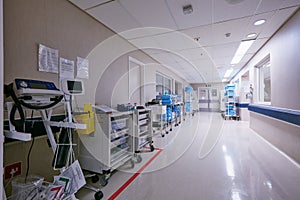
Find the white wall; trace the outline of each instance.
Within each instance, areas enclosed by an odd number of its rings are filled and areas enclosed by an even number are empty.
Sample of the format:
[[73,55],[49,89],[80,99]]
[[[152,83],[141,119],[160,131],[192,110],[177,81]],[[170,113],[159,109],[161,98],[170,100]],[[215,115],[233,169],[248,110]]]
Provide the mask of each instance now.
[[[254,85],[254,104],[258,103],[257,99],[258,95],[257,89],[256,76],[257,71],[254,67],[267,56],[270,55],[271,70],[271,106],[296,110],[300,110],[300,58],[299,54],[300,40],[300,10],[298,10],[292,18],[288,21],[284,25],[253,58],[241,72],[233,80],[233,82],[249,70],[249,79]],[[300,149],[300,137],[299,133],[300,127],[283,121],[253,112],[250,112],[250,127],[267,140],[289,156],[299,163],[300,163],[299,149]]]
[[[156,72],[159,72],[170,77],[174,80],[182,82],[184,87],[187,83],[185,81],[173,72],[161,65],[139,50],[135,50],[130,52],[126,52],[126,47],[124,48],[124,52],[119,52],[120,56],[118,58],[118,53],[115,52],[109,56],[113,59],[114,54],[116,58],[111,62],[101,62],[104,64],[100,67],[91,65],[91,70],[97,67],[98,71],[98,75],[91,75],[96,77],[95,79],[91,78],[95,82],[87,81],[86,84],[96,84],[97,86],[95,91],[88,96],[90,97],[85,96],[85,100],[81,99],[80,101],[85,101],[87,102],[91,100],[93,103],[93,94],[94,96],[96,104],[105,104],[114,107],[118,104],[125,103],[129,103],[128,86],[128,82],[129,56],[140,61],[145,64],[145,70],[144,91],[144,95],[142,98],[144,102],[150,101],[156,97]],[[103,47],[99,47],[99,48],[94,55],[90,55],[88,59],[93,60],[101,55],[102,50],[99,50]],[[130,50],[132,50],[130,46],[126,46]],[[125,46],[128,45],[124,43]]]
[[249,79],[253,82],[254,86],[254,103],[258,102],[257,101],[257,86],[255,78],[256,74],[254,66],[267,56],[270,55],[271,69],[271,105],[275,107],[279,107],[291,109],[300,110],[300,105],[299,101],[300,97],[300,77],[299,79],[300,71],[300,58],[299,54],[300,38],[300,10],[283,26],[253,58],[247,65],[233,80],[234,81],[242,76],[245,72],[249,70]]

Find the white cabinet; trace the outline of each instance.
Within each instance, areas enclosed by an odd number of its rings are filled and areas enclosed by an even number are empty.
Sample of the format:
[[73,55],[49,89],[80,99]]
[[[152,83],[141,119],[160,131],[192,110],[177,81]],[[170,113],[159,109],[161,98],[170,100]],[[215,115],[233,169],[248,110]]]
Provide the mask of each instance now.
[[[88,135],[80,135],[79,152],[79,160],[81,165],[83,169],[88,170],[94,172],[106,174],[126,163],[128,161],[133,157],[133,114],[131,111],[127,112],[123,112],[111,113],[108,114],[104,113],[98,113],[96,109],[95,133]],[[131,160],[132,168],[134,165],[133,161]]]
[[152,144],[152,139],[153,135],[152,124],[151,110],[149,109],[136,109],[138,110],[134,110],[134,136],[133,140],[134,152],[137,153],[141,152],[148,144],[150,149],[153,152],[154,148]]

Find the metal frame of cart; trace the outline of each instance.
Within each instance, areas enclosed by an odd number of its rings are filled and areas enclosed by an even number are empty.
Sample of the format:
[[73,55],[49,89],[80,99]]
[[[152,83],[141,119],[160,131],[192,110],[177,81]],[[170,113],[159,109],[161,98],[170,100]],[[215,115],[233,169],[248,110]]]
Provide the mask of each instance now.
[[[137,163],[140,163],[142,160],[140,153],[152,151],[154,151],[153,140],[152,118],[151,110],[152,109],[136,109],[135,111],[134,109],[133,122],[134,126],[133,146],[134,156],[136,160]],[[148,145],[149,145],[149,149],[144,148]]]

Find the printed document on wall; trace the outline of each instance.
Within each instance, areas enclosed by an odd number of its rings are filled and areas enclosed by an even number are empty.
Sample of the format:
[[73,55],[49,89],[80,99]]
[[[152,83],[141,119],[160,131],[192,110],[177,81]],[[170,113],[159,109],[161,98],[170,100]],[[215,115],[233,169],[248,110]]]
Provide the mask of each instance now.
[[69,60],[64,58],[60,58],[60,67],[59,74],[60,80],[62,80],[68,78],[74,79],[74,61]]
[[38,63],[39,71],[49,72],[54,73],[58,73],[58,51],[57,49],[53,49],[41,44],[39,44],[39,48]]
[[83,78],[88,79],[89,77],[89,64],[88,60],[80,57],[77,57],[77,77],[75,78]]

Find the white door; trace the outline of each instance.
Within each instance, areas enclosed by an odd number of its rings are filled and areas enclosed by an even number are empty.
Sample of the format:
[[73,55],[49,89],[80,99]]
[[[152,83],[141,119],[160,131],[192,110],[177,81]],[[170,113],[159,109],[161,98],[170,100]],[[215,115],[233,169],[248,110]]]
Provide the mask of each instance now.
[[209,90],[206,88],[198,88],[198,93],[199,109],[201,111],[208,111],[209,107]]
[[144,100],[144,89],[143,85],[144,81],[144,64],[141,62],[133,58],[129,57],[129,99],[130,103],[137,103],[137,105],[141,105],[145,103]]

